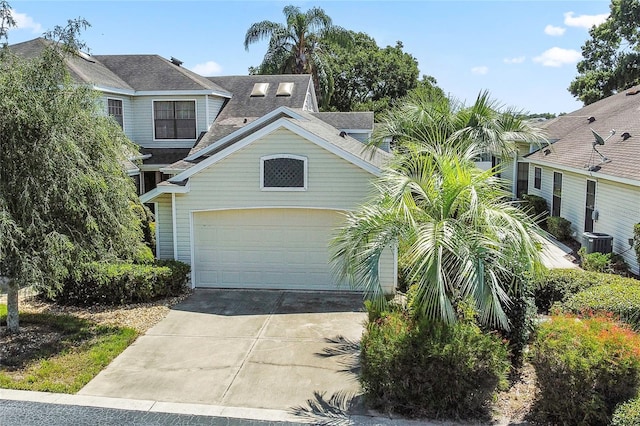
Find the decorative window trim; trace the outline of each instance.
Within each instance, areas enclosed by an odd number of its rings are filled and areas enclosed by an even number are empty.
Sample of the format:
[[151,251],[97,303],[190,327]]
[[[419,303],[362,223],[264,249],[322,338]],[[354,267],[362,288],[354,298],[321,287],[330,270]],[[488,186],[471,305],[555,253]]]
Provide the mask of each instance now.
[[[198,103],[196,99],[190,98],[171,98],[165,99],[159,98],[161,99],[153,99],[151,103],[151,121],[153,137],[153,142],[161,142],[192,141],[197,140],[198,134]],[[181,138],[157,138],[156,133],[156,117],[155,102],[194,102],[194,112],[195,134],[194,138],[187,138],[189,139]]]
[[[262,156],[260,159],[260,190],[263,191],[292,192],[306,191],[308,187],[308,158],[304,156],[289,154],[276,154],[274,155]],[[264,167],[265,161],[276,159],[293,159],[303,161],[304,175],[303,187],[266,187],[264,184]]]

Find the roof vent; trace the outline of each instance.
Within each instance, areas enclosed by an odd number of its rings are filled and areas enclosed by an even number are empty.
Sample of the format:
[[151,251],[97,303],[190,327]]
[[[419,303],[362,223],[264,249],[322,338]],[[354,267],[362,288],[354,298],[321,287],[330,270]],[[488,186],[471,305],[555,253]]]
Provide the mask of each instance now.
[[294,83],[292,82],[280,82],[278,86],[276,94],[276,96],[284,96],[282,97],[291,96],[292,94]]
[[78,50],[77,53],[78,56],[86,61],[91,63],[95,63],[95,62],[88,53]]
[[269,83],[255,83],[251,92],[250,96],[253,97],[265,97],[269,86]]
[[588,122],[591,123],[595,122],[596,120],[596,118],[592,116],[588,117]]
[[636,89],[637,90],[631,90],[633,91],[626,92],[626,96],[630,96],[635,95],[639,93],[640,93],[640,90]]
[[545,156],[550,154],[551,152],[551,150],[547,148],[547,150],[546,148],[543,152]]
[[174,57],[171,57],[170,59],[171,63],[177,66],[180,66],[184,63],[178,59]]
[[625,132],[621,134],[621,136],[623,140],[624,141],[625,141],[630,138],[631,138],[631,136],[629,132]]
[[339,134],[340,137],[345,138],[347,135],[348,134],[344,131],[341,131]]

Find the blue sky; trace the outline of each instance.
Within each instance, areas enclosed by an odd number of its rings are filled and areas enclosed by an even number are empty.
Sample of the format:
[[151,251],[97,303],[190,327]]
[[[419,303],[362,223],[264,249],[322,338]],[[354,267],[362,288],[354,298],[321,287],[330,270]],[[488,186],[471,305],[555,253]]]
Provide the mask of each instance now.
[[488,90],[501,104],[532,112],[569,112],[582,107],[566,90],[575,75],[582,45],[588,38],[588,27],[604,20],[609,12],[609,1],[364,1],[66,1],[26,1],[12,0],[11,5],[20,27],[9,32],[9,43],[15,43],[38,37],[43,31],[66,23],[67,19],[84,17],[92,26],[84,32],[83,38],[93,54],[120,54],[153,53],[182,60],[185,66],[204,75],[248,74],[248,67],[260,64],[267,43],[253,45],[248,52],[243,48],[244,34],[252,23],[264,20],[283,22],[282,8],[290,3],[304,10],[315,6],[323,8],[335,24],[350,30],[365,32],[374,37],[380,46],[393,45],[399,40],[403,42],[405,51],[417,58],[421,74],[433,75],[445,92],[471,104],[481,90]]

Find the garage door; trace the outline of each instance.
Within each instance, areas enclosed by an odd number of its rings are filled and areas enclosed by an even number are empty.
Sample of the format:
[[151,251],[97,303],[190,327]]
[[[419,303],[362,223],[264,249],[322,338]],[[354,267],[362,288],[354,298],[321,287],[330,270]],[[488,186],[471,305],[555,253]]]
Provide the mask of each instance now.
[[[336,211],[305,209],[251,209],[194,213],[194,258],[195,286],[201,287],[336,290],[337,286],[328,262],[328,243],[336,227],[344,218]],[[347,286],[339,286],[344,290],[348,290]]]

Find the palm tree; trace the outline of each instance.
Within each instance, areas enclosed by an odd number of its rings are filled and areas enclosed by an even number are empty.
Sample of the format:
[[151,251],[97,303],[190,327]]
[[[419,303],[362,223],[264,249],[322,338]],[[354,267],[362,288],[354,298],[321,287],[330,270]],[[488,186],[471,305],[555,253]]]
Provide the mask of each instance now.
[[348,214],[346,222],[332,243],[334,268],[341,279],[347,279],[354,287],[365,290],[377,301],[384,304],[378,279],[378,261],[384,249],[399,246],[399,261],[409,282],[415,284],[415,313],[437,320],[452,322],[456,320],[456,308],[461,301],[471,300],[475,306],[481,323],[509,330],[509,325],[505,309],[515,291],[513,287],[524,271],[537,271],[541,268],[539,248],[536,243],[537,226],[511,199],[494,170],[482,171],[475,166],[475,158],[487,149],[511,150],[512,140],[538,140],[539,134],[505,113],[495,112],[487,95],[482,94],[472,108],[465,108],[443,96],[409,98],[386,116],[377,137],[394,137],[396,143],[395,158],[376,182],[375,197],[358,210]]
[[489,152],[500,157],[508,157],[517,151],[517,142],[540,144],[545,141],[544,133],[521,118],[520,112],[512,108],[504,108],[490,97],[489,93],[485,91],[480,93],[472,106],[468,107],[451,97],[443,96],[438,92],[419,88],[410,93],[404,101],[384,115],[371,143],[379,147],[384,140],[392,139],[397,146],[414,143],[425,145],[436,145],[445,144],[458,146],[462,151],[472,145],[482,152]]
[[260,66],[252,69],[252,73],[259,74],[311,74],[320,98],[327,104],[330,95],[330,79],[331,73],[326,70],[322,56],[325,52],[324,46],[330,41],[346,48],[350,43],[351,37],[349,32],[340,27],[334,26],[330,17],[320,8],[314,7],[303,13],[299,7],[290,5],[283,8],[286,24],[269,21],[263,21],[252,24],[245,35],[244,47],[248,50],[250,45],[265,39],[269,39],[269,46]]

